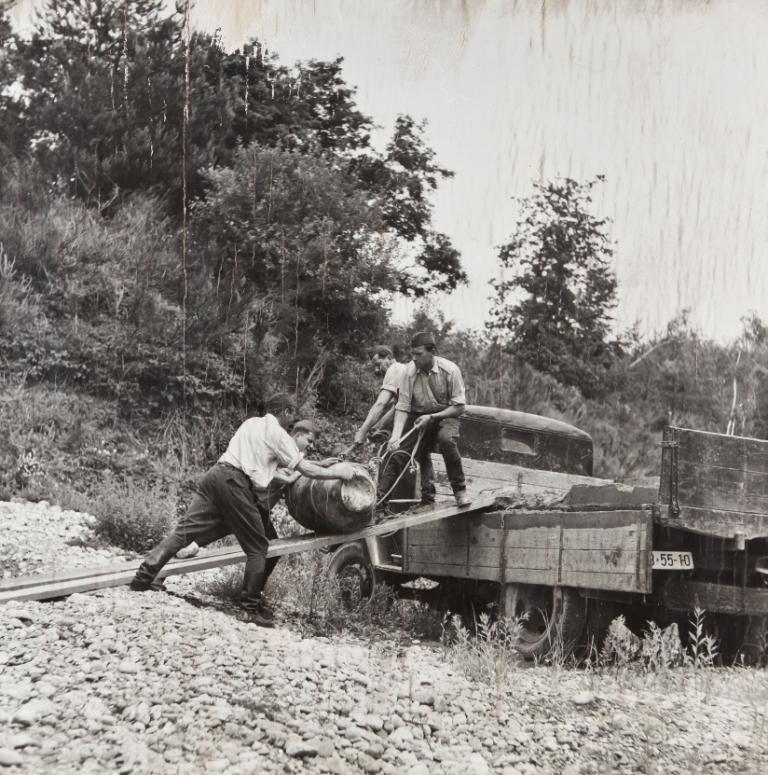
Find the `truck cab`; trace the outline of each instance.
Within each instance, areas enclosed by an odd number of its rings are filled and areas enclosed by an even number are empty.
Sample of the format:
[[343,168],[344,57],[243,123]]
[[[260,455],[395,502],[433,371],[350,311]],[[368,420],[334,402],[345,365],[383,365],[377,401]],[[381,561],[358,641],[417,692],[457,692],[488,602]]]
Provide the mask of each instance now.
[[469,404],[460,419],[462,456],[477,461],[488,461],[542,470],[593,476],[593,443],[589,434],[565,422],[541,416],[518,411]]

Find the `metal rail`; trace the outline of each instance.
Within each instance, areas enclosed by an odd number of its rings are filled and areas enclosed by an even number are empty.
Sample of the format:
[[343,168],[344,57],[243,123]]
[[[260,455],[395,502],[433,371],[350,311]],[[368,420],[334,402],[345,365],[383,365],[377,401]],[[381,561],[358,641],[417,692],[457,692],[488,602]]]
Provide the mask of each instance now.
[[[129,584],[139,565],[138,561],[111,564],[89,569],[65,570],[59,573],[19,577],[0,581],[0,604],[13,600],[49,600],[80,592],[86,592]],[[495,504],[495,496],[478,496],[469,506],[460,507],[450,502],[439,503],[431,508],[396,516],[351,533],[328,535],[317,535],[313,533],[270,541],[267,557],[276,557],[334,546],[464,514],[474,513],[492,508]],[[173,560],[167,564],[161,573],[161,577],[189,573],[223,567],[245,562],[245,555],[238,549],[222,549],[209,552],[189,559]]]

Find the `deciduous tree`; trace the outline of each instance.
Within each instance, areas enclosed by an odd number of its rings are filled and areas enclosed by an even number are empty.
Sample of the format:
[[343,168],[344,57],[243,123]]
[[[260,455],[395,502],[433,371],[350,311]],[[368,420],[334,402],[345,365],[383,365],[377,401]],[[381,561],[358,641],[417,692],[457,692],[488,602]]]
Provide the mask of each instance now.
[[615,306],[617,285],[610,261],[613,252],[607,232],[608,221],[591,214],[591,190],[601,178],[582,184],[568,178],[535,185],[535,194],[521,202],[521,214],[510,240],[498,249],[502,278],[492,281],[495,298],[488,327],[506,346],[539,370],[550,373],[566,384],[577,385],[588,397],[603,393],[605,377],[621,348],[620,342],[613,336],[611,312]]

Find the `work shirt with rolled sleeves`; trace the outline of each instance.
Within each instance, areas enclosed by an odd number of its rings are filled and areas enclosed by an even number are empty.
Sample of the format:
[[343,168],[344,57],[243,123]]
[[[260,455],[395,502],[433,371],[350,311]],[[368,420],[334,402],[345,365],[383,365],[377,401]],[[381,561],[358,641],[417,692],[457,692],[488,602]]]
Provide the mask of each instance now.
[[400,386],[399,398],[395,410],[420,414],[434,413],[452,405],[466,405],[465,386],[461,372],[458,366],[450,360],[435,355],[432,367],[428,373],[418,369],[414,362],[407,364]]
[[400,386],[407,370],[408,364],[397,362],[393,362],[389,367],[386,372],[381,386],[381,390],[385,390],[392,393],[396,402],[399,398]]
[[263,417],[251,418],[242,423],[230,441],[227,449],[218,461],[241,469],[258,489],[266,489],[279,466],[293,471],[305,456],[299,450],[293,438],[289,435],[272,414],[267,414]]

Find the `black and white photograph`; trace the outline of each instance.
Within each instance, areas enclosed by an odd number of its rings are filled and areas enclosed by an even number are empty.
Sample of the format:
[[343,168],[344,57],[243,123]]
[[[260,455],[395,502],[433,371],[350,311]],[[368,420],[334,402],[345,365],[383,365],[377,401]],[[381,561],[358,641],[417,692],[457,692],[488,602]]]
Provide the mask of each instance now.
[[0,0],[0,775],[765,775],[768,762],[768,0]]

